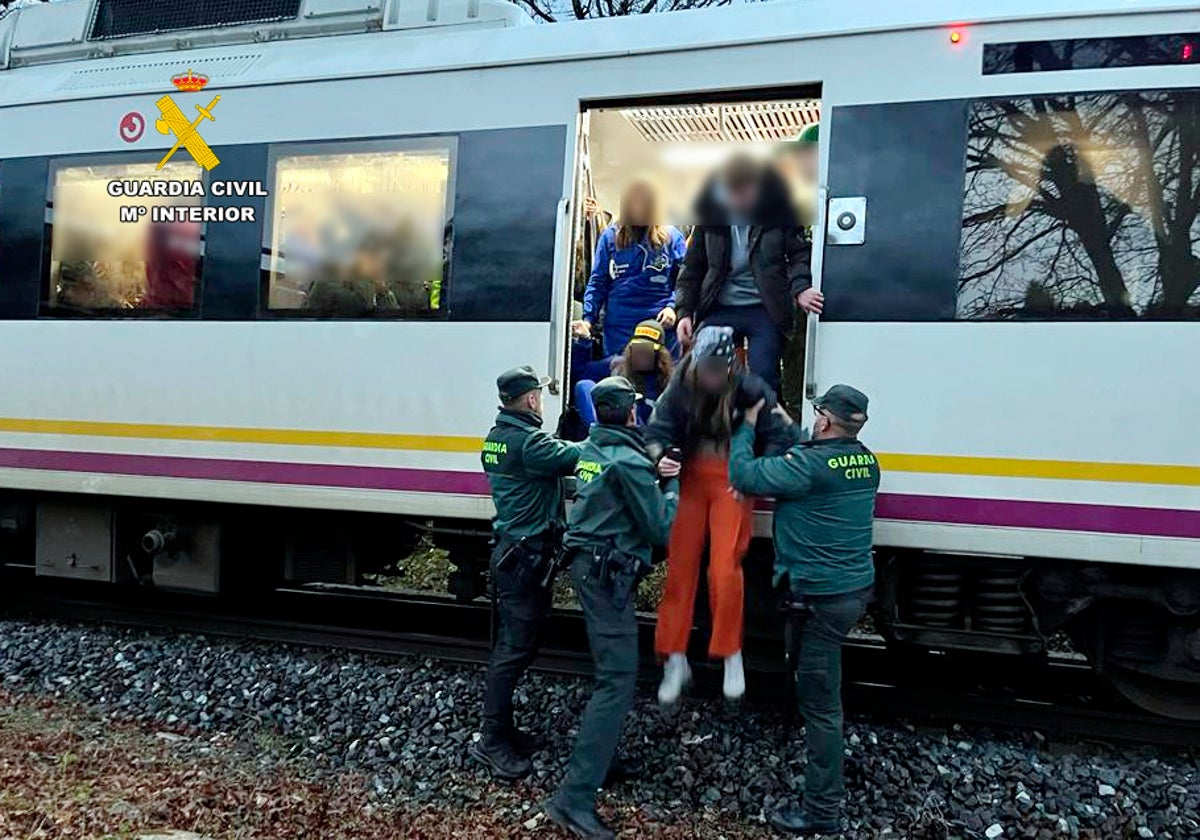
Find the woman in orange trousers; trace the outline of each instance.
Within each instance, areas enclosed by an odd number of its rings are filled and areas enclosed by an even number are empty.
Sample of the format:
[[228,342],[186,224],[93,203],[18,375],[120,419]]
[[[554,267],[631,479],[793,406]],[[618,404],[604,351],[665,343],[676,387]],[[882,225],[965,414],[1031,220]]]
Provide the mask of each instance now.
[[[728,450],[733,431],[739,426],[745,409],[765,398],[768,409],[775,407],[774,395],[762,379],[746,371],[734,353],[733,334],[728,327],[705,327],[697,332],[692,351],[680,364],[654,410],[647,430],[648,450],[683,463],[679,507],[669,540],[666,590],[658,611],[655,646],[665,668],[658,699],[665,704],[676,702],[691,676],[686,654],[693,623],[694,605],[705,547],[709,554],[708,584],[712,629],[708,649],[709,656],[724,661],[724,694],[730,699],[739,699],[746,689],[741,655],[743,628],[743,579],[741,563],[751,540],[753,501],[734,492],[728,480]],[[774,412],[765,412],[756,428],[756,448],[763,454],[779,454],[793,444],[792,428]]]

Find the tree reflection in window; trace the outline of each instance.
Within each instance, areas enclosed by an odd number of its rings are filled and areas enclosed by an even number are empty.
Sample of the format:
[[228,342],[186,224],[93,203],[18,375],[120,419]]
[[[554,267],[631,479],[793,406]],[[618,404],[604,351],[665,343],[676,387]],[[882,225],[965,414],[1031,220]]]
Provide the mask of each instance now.
[[271,310],[313,317],[433,317],[442,312],[452,233],[448,211],[452,148],[449,141],[407,142],[404,148],[328,154],[301,154],[282,156],[276,161],[270,246],[268,305]]
[[1197,318],[1200,307],[1200,90],[1044,96],[976,102],[970,112],[957,308],[960,319],[1036,318]]

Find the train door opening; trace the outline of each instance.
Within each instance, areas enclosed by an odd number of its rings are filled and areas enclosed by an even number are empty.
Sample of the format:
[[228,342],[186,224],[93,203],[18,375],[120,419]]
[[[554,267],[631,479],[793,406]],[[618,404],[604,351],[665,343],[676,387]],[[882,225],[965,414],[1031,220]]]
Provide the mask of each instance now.
[[[811,86],[756,95],[718,94],[650,102],[644,100],[586,105],[581,116],[577,154],[570,324],[568,410],[564,418],[564,432],[581,438],[591,418],[587,383],[635,361],[633,348],[626,359],[626,346],[642,319],[659,319],[666,327],[667,344],[678,358],[670,296],[696,218],[695,204],[725,162],[737,154],[753,157],[782,176],[798,216],[807,229],[816,222],[818,198],[818,126],[821,116],[820,87]],[[650,188],[658,220],[674,232],[658,245],[646,241],[629,251],[615,245],[627,192]],[[804,320],[799,318],[783,359],[784,397],[797,405],[803,396]],[[645,380],[658,377],[661,367],[642,354],[632,377],[651,394],[661,390]]]

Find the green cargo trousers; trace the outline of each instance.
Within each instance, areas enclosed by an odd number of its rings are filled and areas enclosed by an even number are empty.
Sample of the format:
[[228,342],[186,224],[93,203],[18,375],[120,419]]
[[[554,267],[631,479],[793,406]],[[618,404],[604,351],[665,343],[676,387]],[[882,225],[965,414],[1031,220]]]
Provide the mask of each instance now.
[[562,803],[579,808],[594,808],[597,789],[601,786],[617,751],[626,715],[631,708],[635,692],[638,663],[638,638],[633,596],[624,598],[625,603],[617,603],[610,588],[596,580],[591,552],[580,551],[572,558],[570,570],[573,584],[584,615],[595,671],[595,690],[583,714],[566,775],[556,796]]
[[868,588],[837,595],[804,595],[794,591],[793,602],[802,601],[806,607],[797,631],[797,692],[799,709],[805,721],[806,750],[805,789],[802,810],[813,821],[829,821],[839,819],[844,796],[843,754],[842,647],[850,631],[863,615],[872,589]]

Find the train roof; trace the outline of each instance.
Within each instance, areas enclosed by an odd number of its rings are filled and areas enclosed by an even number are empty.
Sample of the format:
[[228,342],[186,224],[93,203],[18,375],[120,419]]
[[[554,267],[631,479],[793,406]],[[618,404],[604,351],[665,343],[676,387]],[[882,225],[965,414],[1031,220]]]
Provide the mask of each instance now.
[[169,64],[195,66],[198,72],[209,72],[205,62],[241,68],[246,78],[218,77],[223,87],[369,75],[417,73],[598,59],[793,40],[1008,21],[1057,20],[1200,10],[1195,0],[1000,0],[983,8],[956,0],[898,4],[892,0],[791,0],[532,26],[527,16],[505,0],[442,0],[430,3],[413,0],[304,0],[295,21],[276,21],[194,30],[171,30],[133,37],[97,40],[89,35],[101,0],[67,0],[61,3],[24,7],[0,19],[0,107],[55,100],[131,94],[161,88],[161,68],[147,76],[147,53],[173,53]]

